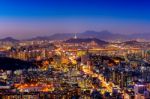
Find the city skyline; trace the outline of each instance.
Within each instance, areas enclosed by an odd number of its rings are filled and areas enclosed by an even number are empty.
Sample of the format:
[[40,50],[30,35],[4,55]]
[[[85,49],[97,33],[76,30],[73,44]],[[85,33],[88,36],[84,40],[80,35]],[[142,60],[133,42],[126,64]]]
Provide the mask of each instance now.
[[141,33],[150,33],[150,28],[149,30],[150,22],[150,16],[149,12],[150,8],[149,6],[150,2],[146,0],[124,0],[120,1],[116,0],[86,0],[86,2],[83,0],[44,0],[46,1],[38,0],[21,0],[23,1],[15,0],[3,0],[1,1],[0,2],[0,38],[11,36],[17,38],[23,39],[24,38],[31,38],[37,36],[45,36],[57,33],[80,33],[85,31],[90,30],[98,31],[107,30],[114,33],[126,34]]
[[0,99],[150,99],[150,27],[150,1],[146,0],[0,0]]

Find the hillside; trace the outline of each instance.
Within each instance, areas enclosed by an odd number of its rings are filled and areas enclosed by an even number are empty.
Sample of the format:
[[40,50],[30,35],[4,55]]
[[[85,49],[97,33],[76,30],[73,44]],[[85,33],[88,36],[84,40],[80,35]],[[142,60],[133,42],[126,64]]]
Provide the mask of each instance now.
[[98,44],[100,45],[104,45],[109,43],[105,41],[104,41],[94,38],[85,38],[87,39],[82,38],[72,39],[74,38],[67,40],[66,39],[65,43],[89,43],[93,41]]
[[5,70],[11,70],[15,71],[13,70],[23,69],[27,69],[31,67],[35,67],[36,69],[36,66],[29,62],[20,60],[18,59],[9,58],[5,57],[0,57],[0,69]]

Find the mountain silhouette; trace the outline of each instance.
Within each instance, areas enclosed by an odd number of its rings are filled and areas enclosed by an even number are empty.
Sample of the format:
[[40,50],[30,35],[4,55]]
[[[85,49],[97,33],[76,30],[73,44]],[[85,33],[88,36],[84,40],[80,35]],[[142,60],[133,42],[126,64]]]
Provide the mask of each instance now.
[[96,38],[76,38],[78,39],[71,38],[73,39],[69,39],[64,42],[67,43],[90,43],[94,41],[96,43],[100,45],[104,45],[108,44],[108,42],[100,40]]
[[[150,33],[142,33],[128,34],[124,35],[126,34],[115,33],[111,33],[113,32],[107,31],[108,30],[98,32],[96,31],[88,30],[90,31],[86,31],[81,33],[76,33],[76,36],[79,38],[95,38],[100,39],[105,41],[116,40],[125,41],[138,39],[142,39],[149,40],[150,36]],[[26,40],[66,40],[74,37],[75,35],[75,33],[55,33],[55,34],[48,36],[39,36],[29,39]],[[15,42],[20,41],[15,39],[14,39],[10,37],[6,37],[8,38],[1,39],[0,41],[6,41]]]
[[1,42],[17,42],[20,41],[11,37],[5,37],[7,38],[0,39]]
[[32,68],[30,67],[36,68],[37,66],[29,62],[17,59],[10,58],[4,57],[0,57],[0,69],[5,70],[14,70],[12,71],[20,69],[25,69]]

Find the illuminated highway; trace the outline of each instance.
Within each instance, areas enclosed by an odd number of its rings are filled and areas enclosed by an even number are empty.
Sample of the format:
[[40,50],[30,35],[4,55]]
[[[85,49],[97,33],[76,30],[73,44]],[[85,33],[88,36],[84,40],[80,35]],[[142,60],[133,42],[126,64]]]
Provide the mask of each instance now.
[[112,92],[112,89],[114,85],[113,83],[111,87],[110,85],[111,84],[109,84],[106,82],[105,82],[103,77],[99,74],[97,74],[93,72],[87,68],[83,68],[84,73],[92,77],[96,77],[102,82],[102,86],[105,87],[108,92]]

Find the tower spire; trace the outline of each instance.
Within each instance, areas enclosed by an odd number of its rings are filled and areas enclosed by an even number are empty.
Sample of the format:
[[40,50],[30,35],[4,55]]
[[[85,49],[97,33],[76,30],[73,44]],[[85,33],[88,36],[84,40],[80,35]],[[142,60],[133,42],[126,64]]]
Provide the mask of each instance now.
[[77,39],[77,36],[75,32],[74,39]]

